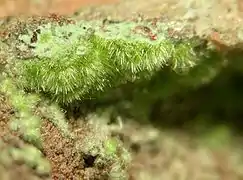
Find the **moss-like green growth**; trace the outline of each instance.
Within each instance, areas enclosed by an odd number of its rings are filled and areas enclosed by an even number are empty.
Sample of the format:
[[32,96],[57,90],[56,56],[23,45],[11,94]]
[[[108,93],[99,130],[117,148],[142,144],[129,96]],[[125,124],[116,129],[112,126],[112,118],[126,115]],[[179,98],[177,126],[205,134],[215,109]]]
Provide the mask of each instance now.
[[14,83],[12,79],[6,78],[1,83],[0,90],[8,96],[10,102],[14,109],[15,113],[10,123],[10,128],[15,131],[19,131],[25,140],[35,145],[40,148],[41,148],[40,128],[41,124],[41,118],[35,115],[34,114],[33,112],[36,105],[40,100],[39,96],[33,94],[29,94],[29,95],[22,91],[16,88],[15,84]]
[[41,117],[46,118],[58,128],[61,132],[64,137],[72,138],[73,137],[71,132],[70,132],[68,123],[65,118],[64,113],[57,104],[53,103],[49,103],[46,101],[42,101],[37,108],[37,110],[40,114]]
[[30,167],[36,170],[38,174],[49,174],[51,170],[51,167],[48,160],[45,159],[40,151],[36,148],[32,146],[24,146],[24,147],[20,149],[14,148],[9,149],[9,152],[14,160],[17,161],[23,161]]
[[8,78],[7,78],[1,82],[1,92],[5,93],[8,97],[10,102],[14,109],[15,113],[10,122],[10,127],[12,130],[20,132],[24,139],[40,148],[42,147],[41,144],[40,130],[42,118],[46,118],[56,125],[60,129],[64,136],[71,137],[66,120],[65,121],[64,113],[60,111],[59,107],[52,103],[48,103],[40,98],[37,94],[27,94],[23,91],[19,89],[15,86],[14,81]]
[[[69,24],[61,26],[52,25],[51,23],[38,27],[39,33],[31,31],[27,34],[23,34],[20,38],[24,43],[19,46],[23,51],[30,46],[33,47],[32,51],[33,57],[29,59],[18,61],[16,65],[19,85],[31,91],[39,92],[43,92],[57,102],[66,104],[78,100],[86,98],[93,98],[100,92],[107,90],[107,88],[122,84],[128,81],[132,81],[150,76],[167,65],[177,72],[184,72],[193,67],[201,61],[201,53],[197,54],[194,48],[198,45],[198,41],[192,38],[188,37],[181,39],[170,37],[168,31],[168,25],[164,23],[158,24],[157,28],[153,28],[149,23],[139,24],[132,22],[125,22],[117,24],[112,24],[104,26],[99,22],[90,22],[82,21],[75,24]],[[36,41],[32,42],[33,35],[36,37]]]
[[1,150],[0,157],[0,166],[2,166],[2,165],[6,167],[8,166],[12,166],[14,162],[17,162],[22,163],[26,165],[31,169],[35,170],[35,172],[39,175],[50,175],[51,169],[50,163],[49,162],[43,155],[40,150],[35,147],[34,146],[20,143],[19,144],[20,147],[16,147],[12,145],[11,146],[11,142],[7,143],[1,140],[0,141],[0,146]]

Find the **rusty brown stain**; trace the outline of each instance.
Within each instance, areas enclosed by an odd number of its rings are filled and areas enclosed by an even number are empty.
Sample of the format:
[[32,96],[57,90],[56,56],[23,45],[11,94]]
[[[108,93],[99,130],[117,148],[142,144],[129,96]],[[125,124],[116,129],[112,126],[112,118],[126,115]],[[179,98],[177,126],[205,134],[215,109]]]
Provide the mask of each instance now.
[[51,13],[58,13],[64,15],[68,15],[73,13],[82,7],[90,5],[97,5],[110,4],[116,2],[118,2],[118,0],[38,0],[39,2],[36,0],[0,0],[0,17],[11,16],[15,16],[20,14],[37,15],[45,15]]

